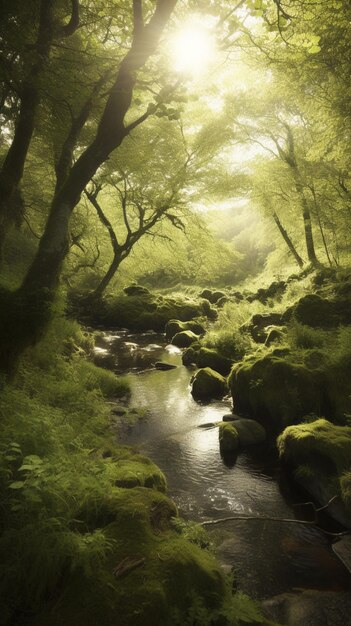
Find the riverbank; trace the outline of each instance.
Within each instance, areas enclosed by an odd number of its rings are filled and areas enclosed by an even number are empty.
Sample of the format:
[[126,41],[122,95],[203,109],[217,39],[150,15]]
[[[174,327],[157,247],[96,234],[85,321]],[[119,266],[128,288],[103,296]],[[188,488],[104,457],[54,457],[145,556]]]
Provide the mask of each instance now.
[[11,383],[2,382],[0,406],[2,429],[0,456],[2,506],[0,550],[1,623],[7,626],[61,625],[78,624],[106,626],[117,622],[124,626],[155,624],[192,624],[199,619],[204,623],[237,623],[241,614],[258,615],[256,607],[245,597],[232,595],[231,582],[211,553],[197,545],[203,541],[189,540],[182,525],[175,526],[178,515],[175,505],[166,494],[166,479],[161,470],[148,458],[117,442],[111,428],[110,405],[125,401],[130,393],[129,381],[92,364],[93,344],[91,335],[63,317],[57,317],[48,334],[22,361],[16,377]]

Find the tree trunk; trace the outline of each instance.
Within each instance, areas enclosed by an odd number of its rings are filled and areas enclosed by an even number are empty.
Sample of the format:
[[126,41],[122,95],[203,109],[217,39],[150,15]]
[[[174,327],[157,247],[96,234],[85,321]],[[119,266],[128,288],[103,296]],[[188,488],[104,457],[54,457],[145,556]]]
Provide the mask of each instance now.
[[113,278],[118,269],[119,266],[123,259],[123,257],[119,254],[115,254],[113,259],[107,271],[91,295],[91,298],[95,300],[100,298]]
[[53,37],[53,12],[54,0],[41,0],[40,19],[37,41],[35,45],[36,60],[30,69],[21,89],[21,100],[18,121],[16,126],[13,140],[3,163],[0,173],[0,252],[8,229],[12,225],[21,223],[23,215],[23,202],[20,189],[20,183],[22,179],[27,154],[34,130],[36,114],[40,100],[40,79],[49,54]]
[[273,213],[273,218],[283,238],[287,245],[290,252],[294,258],[300,268],[303,268],[304,262],[301,257],[298,253],[291,239],[286,230],[283,226],[276,212]]
[[303,221],[305,238],[308,260],[313,267],[318,267],[321,265],[317,258],[315,251],[313,233],[311,215],[309,207],[303,189],[303,185],[300,179],[300,175],[296,166],[292,169],[294,173],[295,187],[297,193],[301,204]]

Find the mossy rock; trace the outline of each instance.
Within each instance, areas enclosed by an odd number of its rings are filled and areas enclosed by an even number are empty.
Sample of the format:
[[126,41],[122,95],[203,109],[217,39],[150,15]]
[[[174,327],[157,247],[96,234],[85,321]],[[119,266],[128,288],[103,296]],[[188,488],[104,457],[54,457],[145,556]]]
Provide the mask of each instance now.
[[204,368],[208,367],[225,376],[229,374],[232,365],[232,361],[221,355],[215,350],[204,347],[199,344],[192,344],[184,353],[182,357],[183,365],[187,366],[193,364],[197,365],[200,368]]
[[219,425],[219,443],[221,452],[226,452],[237,453],[239,448],[239,437],[238,432],[232,422],[224,422]]
[[271,312],[273,313],[257,314],[253,315],[250,320],[241,327],[244,332],[249,332],[252,338],[258,343],[263,343],[267,340],[268,332],[267,328],[273,326],[279,326],[283,324],[282,317],[279,313]]
[[75,626],[80,623],[89,626],[151,626],[158,624],[170,625],[186,623],[193,606],[194,595],[208,615],[220,609],[228,593],[224,578],[220,568],[210,553],[187,541],[172,529],[170,521],[175,514],[174,506],[166,496],[148,489],[136,488],[131,490],[121,489],[116,491],[114,501],[115,519],[103,529],[102,533],[111,546],[102,562],[98,560],[93,571],[78,569],[66,576],[64,589],[60,592],[60,602],[56,598],[45,606],[35,621],[35,626]]
[[322,297],[316,294],[309,294],[304,296],[294,305],[287,310],[284,315],[284,319],[288,320],[293,318],[302,324],[316,328],[334,328],[341,324],[351,324],[351,300],[343,298],[334,300]]
[[285,334],[281,327],[269,326],[266,330],[267,336],[266,334],[265,344],[266,346],[270,346],[274,343],[278,343],[284,340],[285,338]]
[[289,424],[298,423],[304,415],[321,411],[324,413],[329,410],[329,405],[327,395],[325,391],[325,376],[319,371],[311,371],[304,366],[273,355],[268,355],[258,359],[245,361],[235,365],[232,369],[229,380],[235,411],[256,420],[263,425],[266,429],[280,432]]
[[175,334],[172,339],[172,344],[180,348],[186,348],[190,346],[192,344],[198,341],[199,337],[193,333],[194,332],[188,330],[184,330]]
[[[120,295],[108,300],[102,305],[101,314],[97,321],[107,327],[125,327],[137,331],[143,331],[151,329],[156,331],[163,332],[166,325],[170,320],[179,320],[183,322],[189,321],[196,317],[207,315],[203,305],[203,301],[197,302],[188,298],[177,298],[158,296],[148,293],[144,293],[137,295]],[[209,317],[211,313],[209,310]]]
[[199,295],[200,297],[205,299],[209,301],[211,304],[215,304],[222,298],[226,296],[226,294],[222,291],[215,291],[208,289],[204,289]]
[[220,355],[216,350],[202,347],[196,352],[196,363],[198,367],[203,368],[208,367],[225,376],[228,375],[231,369],[232,363],[229,359]]
[[287,427],[278,438],[277,443],[280,458],[293,468],[295,477],[319,501],[324,504],[336,495],[340,498],[330,509],[330,513],[346,525],[351,526],[351,427],[332,424],[323,417],[314,421],[293,426]]
[[192,394],[195,399],[203,399],[220,398],[227,394],[228,390],[226,380],[222,375],[208,367],[206,367],[197,371],[192,380]]
[[265,430],[261,424],[254,420],[250,419],[239,418],[234,421],[233,426],[237,432],[240,446],[243,447],[260,444],[264,442],[266,438],[266,434]]
[[144,487],[155,489],[162,492],[166,492],[166,480],[164,475],[160,469],[148,458],[140,455],[134,455],[129,459],[124,459],[117,461],[113,472],[114,482],[117,487],[130,488],[143,486]]
[[197,351],[194,347],[195,344],[193,344],[186,349],[185,349],[182,355],[182,362],[184,366],[196,365],[196,359]]
[[150,295],[150,291],[147,288],[137,284],[133,284],[129,286],[128,286],[123,289],[124,293],[129,296],[142,295]]
[[205,329],[203,325],[196,321],[192,320],[186,322],[182,322],[181,320],[170,319],[167,323],[165,328],[166,336],[167,341],[171,341],[174,336],[178,333],[184,330],[189,330],[198,335],[202,335],[205,333]]
[[199,302],[201,302],[200,307],[201,305],[201,315],[203,315],[207,317],[207,318],[211,320],[215,320],[218,316],[217,310],[213,307],[211,305],[209,301],[205,299],[203,299]]
[[221,297],[216,303],[216,305],[220,308],[224,307],[224,305],[231,301],[229,297],[225,295],[226,296]]

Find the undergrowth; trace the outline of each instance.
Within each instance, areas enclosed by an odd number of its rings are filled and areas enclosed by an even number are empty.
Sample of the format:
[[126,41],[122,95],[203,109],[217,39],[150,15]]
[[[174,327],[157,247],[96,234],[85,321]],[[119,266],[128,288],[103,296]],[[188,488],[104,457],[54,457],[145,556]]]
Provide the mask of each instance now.
[[[129,390],[126,381],[91,364],[87,358],[92,348],[92,339],[76,323],[57,317],[45,339],[25,354],[14,382],[3,386],[0,402],[1,435],[0,446],[0,623],[4,626],[69,626],[83,623],[87,626],[114,626],[117,618],[122,626],[148,626],[155,623],[157,614],[167,624],[209,625],[215,622],[232,625],[260,620],[259,610],[251,600],[240,594],[233,595],[211,553],[206,533],[196,525],[182,522],[169,523],[177,516],[176,506],[164,494],[166,486],[164,475],[150,460],[125,447],[117,445],[113,438],[106,399],[126,396]],[[125,566],[129,576],[119,576]],[[133,559],[141,566],[134,569]]]
[[114,468],[111,458],[103,458],[102,452],[113,443],[108,429],[106,397],[120,397],[129,392],[126,382],[90,363],[84,356],[91,346],[91,338],[75,323],[57,317],[44,340],[28,352],[22,361],[15,382],[3,386],[0,401],[0,415],[2,426],[0,453],[1,531],[0,547],[1,561],[0,578],[1,614],[0,623],[6,624],[19,609],[34,611],[43,599],[58,585],[64,574],[77,568],[89,571],[97,570],[111,548],[111,543],[98,528],[90,531],[83,525],[76,533],[76,519],[80,510],[88,505],[97,508],[113,490]]

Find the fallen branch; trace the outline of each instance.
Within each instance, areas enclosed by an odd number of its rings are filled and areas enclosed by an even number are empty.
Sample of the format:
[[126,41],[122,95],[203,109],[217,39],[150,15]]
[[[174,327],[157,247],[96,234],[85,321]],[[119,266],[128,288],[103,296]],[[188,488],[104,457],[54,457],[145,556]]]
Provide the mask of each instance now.
[[313,507],[315,515],[315,520],[301,520],[293,518],[285,518],[266,516],[242,516],[240,515],[221,518],[214,520],[208,520],[200,523],[201,526],[217,525],[218,524],[230,521],[266,521],[284,523],[290,523],[314,526],[323,533],[335,537],[339,537],[350,534],[350,531],[345,531],[336,533],[325,530],[318,526],[316,515],[319,512],[328,508],[332,502],[333,502],[339,497],[336,495],[329,500],[327,504],[317,508],[316,507],[313,502],[301,503],[295,506],[309,505]]

